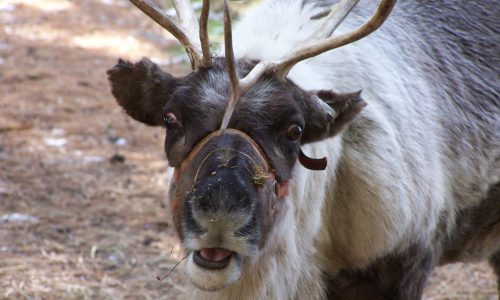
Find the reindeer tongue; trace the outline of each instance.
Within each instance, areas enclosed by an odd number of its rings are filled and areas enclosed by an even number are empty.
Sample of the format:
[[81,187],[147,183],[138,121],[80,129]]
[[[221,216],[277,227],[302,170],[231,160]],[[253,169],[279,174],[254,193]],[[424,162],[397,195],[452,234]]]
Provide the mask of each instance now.
[[300,148],[299,157],[299,161],[304,167],[309,169],[312,170],[325,170],[327,165],[327,158],[325,157],[318,159],[311,158],[304,154]]
[[232,251],[227,250],[222,248],[205,248],[200,250],[200,256],[206,260],[216,262],[221,262],[232,254]]

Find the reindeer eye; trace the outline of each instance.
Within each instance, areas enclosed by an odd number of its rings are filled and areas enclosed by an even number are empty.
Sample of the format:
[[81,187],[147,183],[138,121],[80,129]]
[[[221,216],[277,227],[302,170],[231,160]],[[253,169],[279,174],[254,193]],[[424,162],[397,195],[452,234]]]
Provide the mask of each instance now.
[[300,138],[302,133],[302,127],[296,124],[291,126],[290,126],[287,131],[287,137],[291,140],[295,141],[299,139]]
[[179,123],[178,123],[177,119],[173,113],[168,113],[164,115],[163,121],[164,125],[167,129],[177,127]]

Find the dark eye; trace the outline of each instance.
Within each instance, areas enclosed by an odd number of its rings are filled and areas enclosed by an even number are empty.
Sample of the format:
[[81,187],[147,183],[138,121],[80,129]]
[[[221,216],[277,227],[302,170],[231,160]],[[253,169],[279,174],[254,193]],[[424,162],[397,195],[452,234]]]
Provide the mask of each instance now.
[[168,129],[178,127],[179,123],[177,119],[173,113],[166,113],[164,116],[163,120],[164,126]]
[[300,139],[302,132],[302,127],[296,124],[291,126],[290,126],[287,131],[287,137],[291,140],[295,141],[299,139]]

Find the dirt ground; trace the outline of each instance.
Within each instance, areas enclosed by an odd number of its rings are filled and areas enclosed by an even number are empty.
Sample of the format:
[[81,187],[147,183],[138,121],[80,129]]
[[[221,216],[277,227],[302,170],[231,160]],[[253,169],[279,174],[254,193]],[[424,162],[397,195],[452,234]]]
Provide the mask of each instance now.
[[[167,50],[177,43],[125,0],[0,0],[0,299],[179,299],[183,290],[191,288],[183,277],[182,266],[161,282],[154,277],[169,271],[183,256],[171,227],[166,221],[166,211],[162,200],[166,190],[166,163],[162,149],[163,129],[148,128],[129,119],[115,103],[109,91],[105,71],[113,65],[118,57],[135,60],[147,55],[176,74],[185,68],[171,65],[178,58],[169,56]],[[486,263],[469,265],[455,264],[436,270],[426,290],[426,299],[496,299],[494,276]]]

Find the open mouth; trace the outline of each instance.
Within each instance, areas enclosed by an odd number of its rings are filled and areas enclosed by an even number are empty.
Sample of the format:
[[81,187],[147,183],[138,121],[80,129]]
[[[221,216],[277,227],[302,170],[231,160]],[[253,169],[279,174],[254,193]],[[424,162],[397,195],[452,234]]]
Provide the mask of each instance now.
[[226,249],[220,248],[204,248],[198,251],[194,251],[193,256],[193,261],[198,265],[206,269],[213,270],[218,270],[223,269],[228,266],[232,256],[237,254],[234,252]]
[[203,248],[192,252],[191,252],[186,263],[185,271],[191,282],[198,288],[208,291],[215,291],[220,290],[238,281],[242,275],[243,257],[236,252],[223,248]]

